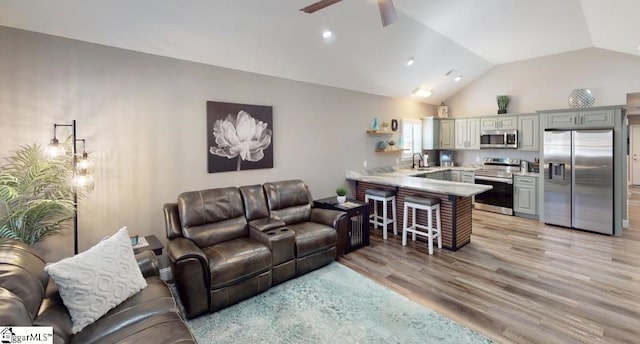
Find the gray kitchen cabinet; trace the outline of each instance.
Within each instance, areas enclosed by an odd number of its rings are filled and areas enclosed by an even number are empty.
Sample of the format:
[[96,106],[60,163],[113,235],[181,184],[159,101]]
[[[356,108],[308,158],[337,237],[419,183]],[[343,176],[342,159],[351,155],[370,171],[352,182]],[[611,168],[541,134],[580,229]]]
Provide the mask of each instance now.
[[547,118],[547,129],[566,129],[589,128],[610,128],[614,126],[614,111],[611,109],[606,109],[602,110],[581,111],[573,112],[548,113]]
[[518,149],[526,151],[539,151],[540,146],[539,141],[539,117],[536,113],[531,115],[526,115],[518,116],[518,132],[519,138]]
[[467,142],[467,120],[465,119],[459,119],[454,121],[455,125],[454,123],[455,129],[455,145],[454,145],[456,149],[462,149],[466,148]]
[[474,177],[475,179],[475,173],[472,171],[461,171],[460,177],[460,181],[464,183],[471,183],[471,184],[475,183]]
[[447,180],[455,182],[460,182],[461,180],[461,171],[453,170],[447,171],[448,173]]
[[455,119],[455,142],[454,149],[479,149],[480,125],[480,120],[476,118],[469,119]]
[[537,216],[538,214],[537,200],[538,202],[537,193],[537,187],[538,177],[528,176],[514,175],[514,204],[513,204],[515,215],[522,214]]
[[584,111],[579,113],[580,125],[581,128],[585,128],[596,127],[600,128],[603,127],[614,127],[614,118],[613,110],[609,109],[610,110],[602,110]]
[[423,143],[422,144],[422,149],[427,150],[432,150],[439,149],[439,120],[434,117],[423,117],[422,120],[422,127],[423,131],[422,136]]
[[440,125],[439,126],[439,149],[444,150],[451,149],[455,149],[455,133],[454,120],[439,120]]
[[482,118],[480,125],[480,130],[486,130],[507,129],[517,129],[518,125],[518,121],[516,116],[508,116],[506,117],[490,117]]
[[445,172],[447,171],[441,171],[437,172],[433,172],[426,174],[425,178],[437,180],[445,180]]

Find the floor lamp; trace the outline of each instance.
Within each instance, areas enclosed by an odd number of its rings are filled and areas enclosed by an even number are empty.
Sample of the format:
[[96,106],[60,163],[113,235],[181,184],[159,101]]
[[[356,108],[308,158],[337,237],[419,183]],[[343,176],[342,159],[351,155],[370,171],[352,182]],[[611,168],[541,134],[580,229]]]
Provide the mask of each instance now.
[[[46,152],[47,156],[51,159],[66,155],[66,150],[59,142],[56,136],[56,131],[58,127],[71,127],[72,149],[72,187],[74,214],[73,234],[74,238],[74,254],[78,254],[78,188],[83,187],[89,189],[93,189],[93,178],[90,173],[92,172],[93,164],[86,151],[86,139],[77,139],[76,132],[76,121],[72,120],[71,124],[54,124],[54,135],[47,148]],[[77,142],[83,142],[83,151],[81,155],[77,153]]]

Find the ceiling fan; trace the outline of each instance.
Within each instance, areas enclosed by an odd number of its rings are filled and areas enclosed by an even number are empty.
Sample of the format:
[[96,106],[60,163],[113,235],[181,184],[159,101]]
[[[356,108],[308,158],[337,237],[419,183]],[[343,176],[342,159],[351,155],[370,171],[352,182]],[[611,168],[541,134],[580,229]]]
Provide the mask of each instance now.
[[[385,27],[396,22],[397,18],[396,12],[393,4],[392,0],[377,0],[383,27]],[[310,14],[334,4],[339,2],[343,0],[320,0],[299,10]]]

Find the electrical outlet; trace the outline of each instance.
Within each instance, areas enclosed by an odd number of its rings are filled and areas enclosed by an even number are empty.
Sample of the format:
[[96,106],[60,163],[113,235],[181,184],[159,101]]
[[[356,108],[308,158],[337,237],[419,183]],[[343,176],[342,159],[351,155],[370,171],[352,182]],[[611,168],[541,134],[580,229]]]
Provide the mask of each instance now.
[[476,157],[475,160],[476,162],[480,162],[480,157]]
[[399,164],[400,163],[400,159],[398,158],[396,158],[396,164]]
[[367,168],[365,167],[367,167],[367,162],[365,159],[363,162],[363,167]]

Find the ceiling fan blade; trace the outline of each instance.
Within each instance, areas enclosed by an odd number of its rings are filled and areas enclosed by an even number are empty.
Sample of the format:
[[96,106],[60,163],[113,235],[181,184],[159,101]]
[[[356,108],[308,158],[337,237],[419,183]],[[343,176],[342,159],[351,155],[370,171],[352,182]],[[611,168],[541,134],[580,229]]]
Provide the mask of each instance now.
[[383,27],[390,25],[396,22],[397,16],[392,0],[377,0]]
[[341,1],[343,0],[321,0],[312,4],[301,9],[299,10],[308,13],[313,13],[317,11]]

